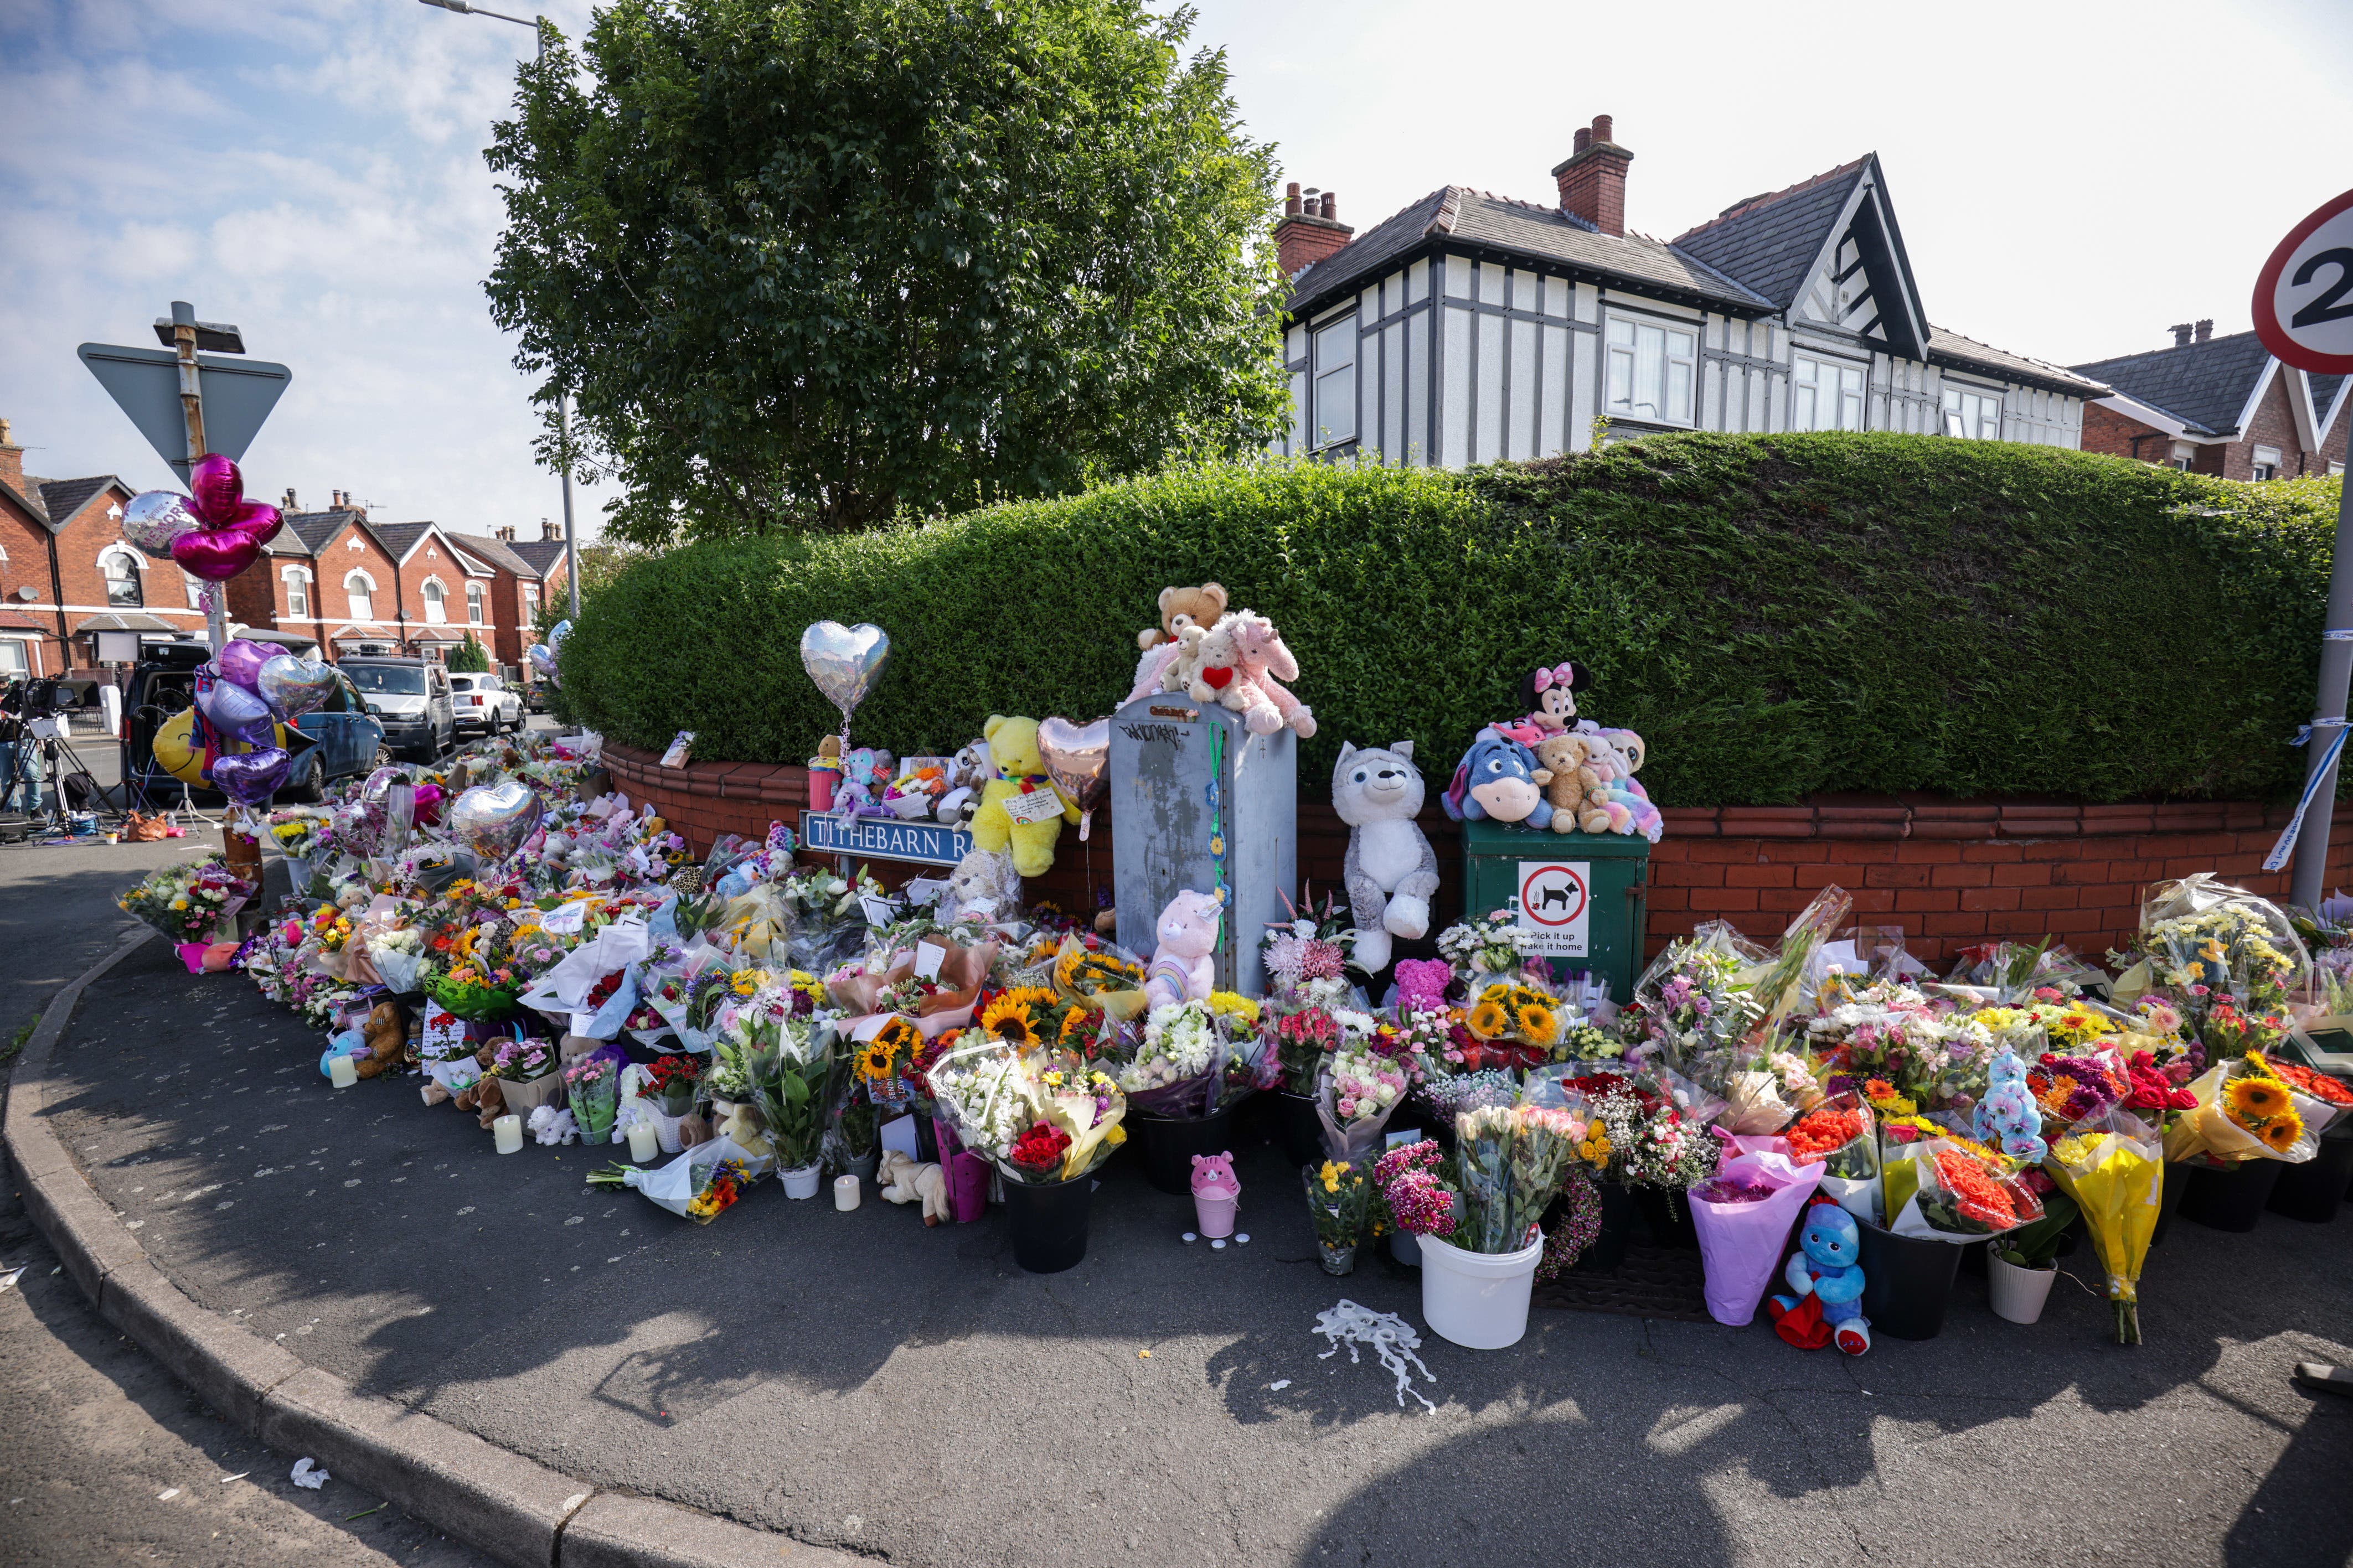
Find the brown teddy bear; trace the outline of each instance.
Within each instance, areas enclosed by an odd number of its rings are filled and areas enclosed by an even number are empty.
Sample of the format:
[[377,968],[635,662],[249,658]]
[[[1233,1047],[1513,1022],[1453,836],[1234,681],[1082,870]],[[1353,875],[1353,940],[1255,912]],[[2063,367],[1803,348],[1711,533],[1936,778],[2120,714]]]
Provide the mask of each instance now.
[[1142,650],[1129,702],[1162,691],[1161,674],[1187,627],[1206,631],[1224,615],[1229,596],[1222,584],[1213,582],[1195,587],[1174,586],[1164,588],[1158,597],[1160,625],[1139,632],[1136,642]]
[[1553,807],[1551,828],[1556,833],[1609,831],[1610,820],[1607,808],[1607,785],[1604,776],[1590,764],[1595,756],[1609,757],[1609,747],[1600,739],[1576,732],[1556,732],[1538,742],[1534,749],[1542,769],[1550,774],[1545,786],[1546,802]]
[[411,1060],[405,1023],[397,1007],[388,1000],[376,1005],[363,1026],[362,1033],[370,1053],[355,1064],[356,1075],[364,1080],[397,1069]]

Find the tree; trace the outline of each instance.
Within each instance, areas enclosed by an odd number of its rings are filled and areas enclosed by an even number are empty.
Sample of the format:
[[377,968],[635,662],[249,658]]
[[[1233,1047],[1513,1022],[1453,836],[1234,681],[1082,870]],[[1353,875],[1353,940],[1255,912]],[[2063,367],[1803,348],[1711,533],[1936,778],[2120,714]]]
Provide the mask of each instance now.
[[470,631],[462,643],[450,650],[446,658],[446,668],[452,673],[481,673],[491,670],[491,662],[488,651],[474,634]]
[[597,15],[579,57],[551,28],[543,60],[520,68],[515,118],[498,123],[490,151],[509,217],[486,290],[548,417],[543,459],[559,460],[554,410],[559,387],[575,397],[575,458],[624,488],[604,531],[656,547],[688,534],[854,528],[1007,498],[1059,493],[1182,456],[1224,456],[1263,447],[1287,416],[1271,222],[1272,153],[1240,132],[1221,53],[1182,54],[1194,14],[1155,17],[1134,0],[616,0]]
[[[652,553],[638,546],[606,540],[579,545],[576,551],[580,574],[580,591],[584,607],[630,565]],[[558,584],[541,601],[533,626],[536,640],[543,642],[552,627],[569,617],[568,596]]]

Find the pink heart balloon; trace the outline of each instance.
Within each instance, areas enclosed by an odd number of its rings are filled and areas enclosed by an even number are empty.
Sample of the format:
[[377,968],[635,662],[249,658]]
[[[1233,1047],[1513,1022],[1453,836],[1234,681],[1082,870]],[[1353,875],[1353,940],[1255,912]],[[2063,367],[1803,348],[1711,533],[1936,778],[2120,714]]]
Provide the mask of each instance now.
[[211,454],[198,459],[191,469],[191,489],[196,512],[204,522],[216,529],[235,523],[243,495],[241,474],[235,461],[217,454]]
[[265,544],[281,530],[283,520],[279,509],[263,502],[247,500],[240,503],[229,526],[254,537],[257,542]]
[[261,543],[252,536],[234,529],[208,530],[183,534],[171,542],[171,555],[181,567],[195,575],[214,582],[226,581],[249,567],[260,552]]
[[243,638],[237,638],[228,642],[216,657],[214,664],[219,679],[248,691],[257,691],[259,670],[267,660],[277,654],[278,649]]

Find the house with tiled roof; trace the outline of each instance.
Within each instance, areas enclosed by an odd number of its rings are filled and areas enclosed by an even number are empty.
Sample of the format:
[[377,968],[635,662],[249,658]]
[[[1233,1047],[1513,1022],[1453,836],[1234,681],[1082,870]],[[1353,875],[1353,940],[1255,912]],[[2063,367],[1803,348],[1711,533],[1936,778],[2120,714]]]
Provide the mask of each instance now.
[[121,539],[119,519],[134,491],[113,474],[52,479],[24,472],[24,449],[13,441],[10,421],[0,417],[0,686],[19,676],[58,676],[98,668],[100,632],[127,632],[152,640],[168,640],[202,629],[206,619],[195,600],[197,584],[167,556],[151,557]]
[[2347,462],[2349,377],[2310,374],[2276,360],[2253,331],[2214,337],[2211,319],[2173,325],[2171,346],[2075,366],[2077,373],[2107,384],[2113,390],[2086,409],[2083,446],[2091,450],[2227,479],[2255,481],[2343,472]]
[[470,633],[491,642],[491,591],[496,570],[459,546],[458,537],[431,521],[390,522],[371,519],[367,508],[344,491],[333,490],[329,509],[305,511],[290,489],[280,503],[285,525],[265,548],[263,561],[229,583],[228,614],[250,625],[310,637],[334,658],[361,651],[443,658]]
[[1614,142],[1609,115],[1577,132],[1572,155],[1554,168],[1556,203],[1525,202],[1453,185],[1439,189],[1359,235],[1338,220],[1335,196],[1291,184],[1274,235],[1290,289],[1285,331],[1293,418],[1276,451],[1448,467],[1586,450],[1598,420],[1612,439],[1656,431],[1886,430],[2077,447],[2085,402],[2109,390],[2096,379],[1932,325],[1924,310],[1878,158],[1873,153],[1778,192],[1746,198],[1668,241],[1626,229],[1624,195],[1632,153]]
[[[524,649],[536,638],[533,626],[546,593],[546,571],[538,562],[545,559],[548,541],[519,542],[512,528],[501,528],[490,536],[449,533],[450,542],[490,573],[488,618],[491,628],[482,634],[495,662],[516,671],[524,680],[532,678],[524,660]],[[553,542],[557,575],[561,576],[562,542]]]

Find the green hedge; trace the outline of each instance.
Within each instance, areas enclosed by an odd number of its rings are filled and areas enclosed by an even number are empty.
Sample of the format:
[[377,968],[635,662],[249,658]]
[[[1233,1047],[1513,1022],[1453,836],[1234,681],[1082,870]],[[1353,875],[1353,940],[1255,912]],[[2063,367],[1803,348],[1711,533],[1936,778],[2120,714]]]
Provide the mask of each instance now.
[[1176,470],[1068,497],[852,536],[702,543],[636,565],[589,602],[563,654],[567,706],[616,740],[652,748],[693,727],[702,758],[800,762],[836,719],[799,668],[797,634],[811,620],[874,621],[892,635],[894,661],[857,720],[860,740],[903,752],[946,752],[974,737],[990,711],[1092,718],[1124,698],[1159,587],[1215,578],[1282,626],[1304,671],[1295,689],[1324,723],[1301,762],[1303,780],[1324,774],[1340,742],[1415,739],[1433,774],[1449,770],[1478,723],[1511,713],[1520,670],[1573,656],[1597,672],[1584,711],[1641,731],[1651,745],[1646,781],[1662,805],[1774,804],[1828,790],[2089,798],[2274,796],[2299,777],[2303,754],[2283,744],[2309,710],[2338,480],[2243,486],[2052,448],[1883,435],[1655,437],[1588,457],[1449,474],[1301,464]]

